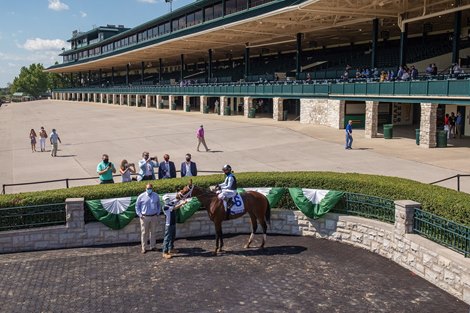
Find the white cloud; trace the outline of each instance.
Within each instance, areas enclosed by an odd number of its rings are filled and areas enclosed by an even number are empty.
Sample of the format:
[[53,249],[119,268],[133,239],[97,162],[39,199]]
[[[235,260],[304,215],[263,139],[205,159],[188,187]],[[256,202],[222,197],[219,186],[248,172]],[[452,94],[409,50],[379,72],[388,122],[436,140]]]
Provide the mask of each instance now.
[[34,39],[27,39],[26,41],[21,47],[25,49],[30,51],[45,50],[59,50],[66,46],[67,44],[64,40],[58,39],[46,39],[36,38]]
[[48,8],[52,10],[57,11],[68,10],[69,8],[70,7],[66,4],[62,2],[59,1],[61,0],[49,0],[49,3]]
[[157,3],[157,0],[138,0],[136,1],[144,3],[148,3],[152,4]]
[[80,16],[83,18],[87,17],[87,13],[82,11],[80,11]]

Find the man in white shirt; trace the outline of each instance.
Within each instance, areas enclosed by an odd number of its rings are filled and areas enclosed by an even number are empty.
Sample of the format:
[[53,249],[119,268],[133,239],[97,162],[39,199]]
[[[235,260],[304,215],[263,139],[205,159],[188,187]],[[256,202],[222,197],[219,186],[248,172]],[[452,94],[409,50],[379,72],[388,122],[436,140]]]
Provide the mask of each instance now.
[[149,152],[143,152],[142,155],[143,159],[139,161],[139,172],[138,181],[145,180],[154,180],[156,179],[155,175],[154,168],[159,166],[158,159],[157,157],[150,158],[149,156]]
[[191,154],[189,153],[187,153],[185,157],[186,161],[181,163],[181,167],[180,174],[181,172],[181,177],[184,177],[197,176],[197,168],[196,163],[191,161]]
[[[153,184],[147,184],[145,192],[139,195],[136,201],[136,213],[139,217],[141,226],[141,253],[144,254],[149,250],[156,251],[156,231],[158,220],[158,216],[161,212],[160,205],[160,199],[158,194],[153,191]],[[147,243],[150,239],[150,245]]]
[[49,137],[50,137],[50,142],[52,146],[51,155],[52,157],[56,157],[57,156],[58,146],[59,141],[61,144],[61,140],[57,132],[56,133],[56,129],[52,129],[52,132]]

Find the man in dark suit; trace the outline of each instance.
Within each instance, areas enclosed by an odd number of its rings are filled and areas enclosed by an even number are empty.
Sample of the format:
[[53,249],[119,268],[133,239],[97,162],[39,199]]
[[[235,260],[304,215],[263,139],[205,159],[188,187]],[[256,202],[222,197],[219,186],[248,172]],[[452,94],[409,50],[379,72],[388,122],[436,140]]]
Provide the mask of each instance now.
[[186,156],[186,161],[181,163],[181,169],[180,174],[181,172],[181,177],[196,176],[197,176],[197,168],[196,163],[191,161],[191,154],[187,153]]
[[174,163],[175,162],[169,161],[170,156],[166,153],[164,156],[164,161],[160,163],[158,173],[158,177],[159,179],[176,178],[176,169]]

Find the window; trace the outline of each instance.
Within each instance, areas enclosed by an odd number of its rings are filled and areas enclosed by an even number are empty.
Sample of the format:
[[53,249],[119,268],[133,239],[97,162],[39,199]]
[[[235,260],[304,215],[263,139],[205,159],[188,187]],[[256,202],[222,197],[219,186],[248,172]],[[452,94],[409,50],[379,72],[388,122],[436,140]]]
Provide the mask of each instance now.
[[223,16],[223,10],[222,3],[217,3],[219,4],[215,4],[213,8],[214,8],[214,16],[213,18],[215,19]]
[[186,16],[183,16],[179,18],[179,28],[177,29],[182,29],[186,28]]
[[157,25],[155,28],[154,26],[152,33],[153,31],[153,37],[157,37],[159,34],[159,28]]
[[167,34],[165,33],[169,33],[171,32],[171,28],[170,23],[169,21],[165,23],[164,26],[164,30],[165,28],[164,33]]
[[195,19],[194,17],[194,25],[196,25],[202,23],[203,19],[203,11],[201,10],[194,12]]
[[143,41],[147,40],[147,31],[145,31],[141,33],[142,35],[142,40],[145,40]]
[[205,21],[208,21],[213,19],[214,17],[214,11],[212,5],[211,7],[207,7],[204,9],[205,15]]
[[249,0],[237,0],[236,10],[237,12],[247,9],[247,4],[248,6],[247,1]]
[[195,23],[195,14],[193,13],[191,13],[186,16],[187,27],[193,26]]
[[178,19],[176,19],[172,21],[172,30],[175,31],[179,29],[178,26]]
[[227,0],[226,3],[226,15],[231,14],[236,12],[236,0]]

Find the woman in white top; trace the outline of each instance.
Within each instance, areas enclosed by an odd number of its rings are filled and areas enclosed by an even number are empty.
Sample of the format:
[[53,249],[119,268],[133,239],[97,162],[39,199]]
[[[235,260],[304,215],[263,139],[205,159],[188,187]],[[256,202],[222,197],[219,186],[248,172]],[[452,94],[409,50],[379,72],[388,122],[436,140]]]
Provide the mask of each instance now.
[[120,172],[122,179],[121,181],[124,183],[125,182],[130,182],[132,181],[131,174],[135,174],[136,173],[135,166],[135,164],[131,163],[130,165],[127,160],[125,160],[125,159],[121,161],[120,168]]

